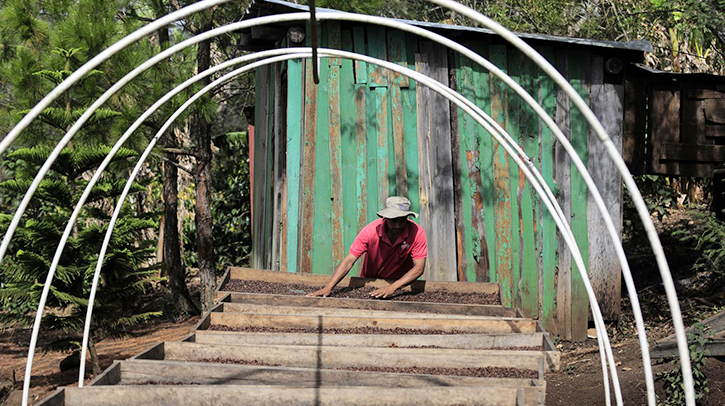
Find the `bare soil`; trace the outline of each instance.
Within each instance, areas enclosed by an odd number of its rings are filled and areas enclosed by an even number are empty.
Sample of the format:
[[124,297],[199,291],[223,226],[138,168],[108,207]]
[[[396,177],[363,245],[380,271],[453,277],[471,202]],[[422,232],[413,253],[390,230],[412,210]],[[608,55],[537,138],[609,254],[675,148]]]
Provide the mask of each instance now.
[[[347,368],[332,368],[336,370],[397,373],[414,374],[479,377],[520,378],[525,379],[538,379],[538,371],[504,367],[461,368],[416,367],[349,367]],[[203,359],[195,362],[202,362],[246,365],[269,366],[281,366],[276,364],[263,363],[257,360],[243,360],[223,358],[216,358],[212,359]]]
[[[199,320],[198,316],[182,322],[176,323],[166,321],[148,325],[132,331],[129,336],[121,339],[109,339],[100,341],[97,345],[97,349],[101,364],[101,368],[105,370],[115,360],[123,360],[137,354],[161,341],[178,341],[193,332],[193,328]],[[52,393],[56,388],[64,386],[76,386],[78,379],[78,369],[61,372],[59,366],[60,362],[71,354],[60,352],[43,352],[38,350],[34,358],[31,385],[31,403],[35,403]],[[8,385],[10,390],[22,390],[28,347],[30,339],[30,329],[17,330],[13,329],[0,333],[0,381],[4,385]],[[0,397],[0,404],[5,401],[6,394]],[[40,344],[48,340],[48,337],[41,337]],[[86,379],[88,383],[93,378],[90,374]]]
[[[714,314],[725,304],[724,297],[725,285],[720,283],[722,276],[693,271],[692,266],[700,255],[699,251],[691,244],[681,241],[673,232],[692,226],[693,219],[684,211],[673,211],[662,221],[654,219],[675,282],[685,324],[689,326]],[[563,342],[557,345],[562,354],[560,371],[546,373],[547,388],[546,405],[606,405],[597,339],[589,339],[582,343]],[[674,333],[669,308],[659,272],[648,242],[641,236],[635,236],[623,242],[636,285],[651,349],[656,342]],[[640,348],[626,289],[623,284],[622,314],[619,321],[609,323],[608,327],[625,405],[647,405],[646,386]],[[703,372],[709,381],[709,391],[698,404],[702,406],[725,405],[725,363],[716,357],[708,357]],[[676,367],[668,360],[653,360],[652,362],[658,405],[665,401],[663,373]]]
[[[494,305],[500,305],[500,301],[497,295],[475,292],[422,291],[424,292],[399,291],[385,300],[406,301],[465,304]],[[323,288],[323,286],[317,287],[299,284],[290,284],[232,279],[224,287],[225,291],[249,293],[292,295],[304,295]],[[369,287],[337,287],[332,290],[330,297],[357,299],[373,299],[370,295],[377,288]]]
[[259,332],[302,333],[344,334],[377,334],[390,335],[394,334],[401,335],[429,335],[452,334],[475,334],[474,332],[460,331],[455,330],[451,331],[435,330],[407,329],[403,328],[385,329],[377,327],[332,328],[325,328],[321,329],[315,328],[291,328],[259,327],[250,326],[240,327],[233,327],[225,325],[211,325],[208,330],[215,331]]

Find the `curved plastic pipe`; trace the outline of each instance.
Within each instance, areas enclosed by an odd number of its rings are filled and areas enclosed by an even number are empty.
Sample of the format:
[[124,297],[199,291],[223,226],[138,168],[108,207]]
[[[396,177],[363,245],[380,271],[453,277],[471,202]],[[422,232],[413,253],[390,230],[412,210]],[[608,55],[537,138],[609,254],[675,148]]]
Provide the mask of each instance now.
[[[466,48],[454,42],[440,36],[419,28],[395,21],[387,20],[381,18],[368,16],[360,16],[352,14],[342,13],[323,13],[318,16],[319,20],[326,19],[335,19],[342,20],[361,21],[384,25],[415,33],[457,50],[491,71],[496,75],[500,77],[520,95],[524,94],[529,97],[524,97],[525,101],[533,107],[539,114],[543,113],[543,109],[514,82],[511,79],[501,75],[502,73],[492,64]],[[626,263],[626,257],[623,262],[620,257],[620,260],[623,264],[623,271],[634,309],[641,343],[644,339],[643,358],[649,359],[648,350],[646,346],[646,338],[641,321],[641,314],[638,310],[636,295],[633,297],[634,286],[631,280],[631,275],[628,271],[628,267]],[[608,214],[601,198],[597,199],[596,187],[592,187],[593,183],[586,172],[582,171],[586,181],[589,185],[590,192],[594,195],[597,205],[605,218],[605,222],[608,226],[612,239],[620,245],[615,244],[615,250],[621,251],[621,244],[618,239],[618,234],[610,219],[606,221]],[[547,123],[557,137],[562,143],[566,147],[568,143],[551,119],[544,113],[542,117]],[[566,151],[572,156],[573,162],[577,163],[578,158],[572,149]],[[274,21],[280,21],[282,17],[293,17],[290,15],[283,16],[275,16]],[[649,362],[645,361],[645,376],[649,370]],[[652,393],[649,389],[649,378],[648,381],[648,393]],[[288,20],[303,19],[295,17]],[[236,28],[230,28],[224,31],[229,31]],[[297,13],[303,15],[307,15],[307,13]],[[255,21],[260,19],[249,20]],[[581,171],[581,167],[577,166]],[[636,317],[639,313],[640,317]]]
[[[362,56],[347,52],[326,49],[322,51],[327,55],[340,56],[348,58],[359,59],[371,63],[377,64],[411,77],[439,92],[443,92],[443,95],[464,109],[470,115],[473,109],[463,107],[467,104],[461,101],[461,99],[466,101],[468,105],[473,105],[459,94],[459,100],[449,95],[454,92],[437,82],[406,68],[402,68],[397,65],[371,58]],[[95,296],[95,291],[100,273],[100,269],[105,251],[107,247],[117,215],[120,211],[122,205],[125,198],[125,193],[119,200],[114,217],[109,226],[97,267],[91,292],[92,296],[89,302],[86,325],[86,330],[90,324],[88,319],[91,317],[92,310],[92,306]],[[514,154],[511,147],[504,143],[495,130],[480,118],[476,118],[476,113],[473,115],[481,125],[489,131],[504,147],[521,168],[534,187],[541,196],[546,196],[521,159]],[[576,257],[579,252],[578,249],[569,229],[558,215],[556,210],[552,208],[552,203],[547,199],[543,199],[545,204],[552,214],[561,230],[567,243]],[[225,81],[238,74],[251,68],[249,66],[226,75],[203,89],[198,94],[194,96],[194,100]],[[154,145],[150,145],[141,160],[137,163],[137,167],[128,182],[125,190],[129,189],[135,175],[153,146]],[[177,111],[173,117],[169,119],[162,130],[157,134],[154,140],[158,139],[165,130],[171,123],[182,111]],[[596,300],[591,289],[589,297],[595,311],[597,307]],[[280,58],[274,58],[270,61],[261,61],[252,65],[258,66],[264,63],[272,63],[278,61]],[[580,253],[578,256],[578,262],[583,265]],[[603,320],[598,323],[598,328],[603,327]],[[84,336],[84,344],[87,343],[87,332]],[[182,109],[186,108],[187,104],[185,104]],[[189,100],[189,105],[193,100]],[[529,159],[529,165],[532,165]]]
[[[688,345],[681,313],[676,291],[668,264],[660,241],[646,205],[637,186],[622,157],[601,124],[586,103],[566,80],[550,63],[531,47],[507,29],[489,18],[467,7],[450,0],[428,0],[433,3],[438,4],[470,18],[480,23],[487,28],[492,30],[520,50],[532,60],[553,79],[582,113],[606,148],[608,154],[621,174],[642,221],[655,256],[668,300],[675,330],[682,371],[687,406],[695,406],[695,397]],[[655,404],[651,396],[649,400],[650,405]],[[648,388],[648,397],[650,392]]]

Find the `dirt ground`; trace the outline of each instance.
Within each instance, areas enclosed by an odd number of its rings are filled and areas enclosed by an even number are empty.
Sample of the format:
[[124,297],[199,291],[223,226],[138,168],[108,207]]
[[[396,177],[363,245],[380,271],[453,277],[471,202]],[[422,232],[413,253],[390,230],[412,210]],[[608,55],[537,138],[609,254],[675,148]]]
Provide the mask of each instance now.
[[[725,306],[725,285],[720,283],[703,284],[702,274],[693,274],[691,266],[699,254],[672,235],[672,231],[689,226],[691,220],[684,213],[675,213],[663,223],[656,223],[676,283],[685,324],[690,325],[714,314],[717,309]],[[561,371],[546,374],[547,388],[547,405],[605,405],[601,365],[596,339],[589,339],[583,343],[560,342],[556,345],[562,352]],[[656,341],[673,333],[671,319],[657,268],[645,242],[636,238],[624,242],[641,302],[651,348]],[[619,378],[625,405],[647,405],[646,389],[640,351],[628,298],[623,298],[623,313],[619,321],[608,324],[609,335],[613,345]],[[163,340],[178,340],[190,334],[198,321],[197,317],[180,323],[162,322],[139,329],[130,337],[119,340],[105,340],[98,343],[98,350],[104,370],[114,360],[125,359]],[[29,334],[27,330],[0,332],[0,389],[10,386],[17,395],[22,386]],[[52,353],[37,354],[34,365],[31,400],[36,402],[49,394],[59,386],[74,385],[77,380],[77,369],[59,373],[59,364],[68,354]],[[704,406],[725,405],[725,362],[711,356],[707,361],[704,372],[709,380],[709,392],[700,403]],[[674,367],[669,361],[652,360],[659,403],[664,400],[662,373]],[[0,392],[0,405],[8,394]]]
[[[114,360],[122,360],[130,357],[161,341],[177,341],[192,333],[195,325],[199,320],[197,316],[180,323],[162,322],[134,330],[131,336],[119,340],[109,339],[98,342],[97,347],[102,369],[108,368]],[[29,329],[7,331],[0,334],[0,388],[10,385],[16,391],[9,400],[2,404],[9,406],[14,406],[22,389],[30,333]],[[57,352],[37,352],[34,358],[33,375],[31,382],[31,403],[35,403],[50,394],[58,387],[78,384],[78,368],[60,373],[59,364],[69,354]],[[6,398],[7,394],[3,394],[0,398],[0,403]]]

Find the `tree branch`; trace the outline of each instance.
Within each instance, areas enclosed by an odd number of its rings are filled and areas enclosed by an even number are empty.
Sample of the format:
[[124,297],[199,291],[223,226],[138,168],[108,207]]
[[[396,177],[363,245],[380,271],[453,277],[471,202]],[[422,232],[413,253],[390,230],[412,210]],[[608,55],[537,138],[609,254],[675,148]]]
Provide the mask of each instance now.
[[166,163],[172,164],[173,165],[187,174],[192,177],[194,176],[194,173],[182,166],[178,163],[171,160],[161,154],[157,153],[152,154],[160,158]]
[[163,148],[162,150],[167,153],[175,154],[180,155],[184,155],[191,156],[198,159],[198,157],[196,153],[192,151],[178,148]]

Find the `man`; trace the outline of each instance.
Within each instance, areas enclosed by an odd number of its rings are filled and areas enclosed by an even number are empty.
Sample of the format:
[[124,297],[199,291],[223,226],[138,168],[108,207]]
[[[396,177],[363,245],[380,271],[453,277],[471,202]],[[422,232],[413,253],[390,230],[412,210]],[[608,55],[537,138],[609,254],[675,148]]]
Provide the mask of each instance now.
[[354,241],[348,254],[335,269],[329,282],[324,288],[306,295],[327,297],[335,286],[345,277],[357,260],[363,253],[367,253],[363,265],[361,277],[375,278],[396,279],[391,285],[372,291],[371,296],[377,298],[387,298],[400,288],[415,280],[422,275],[427,255],[427,242],[425,232],[422,227],[407,218],[411,215],[419,216],[410,210],[411,203],[407,198],[395,196],[386,199],[386,208],[376,213],[380,218],[372,222],[363,228]]

